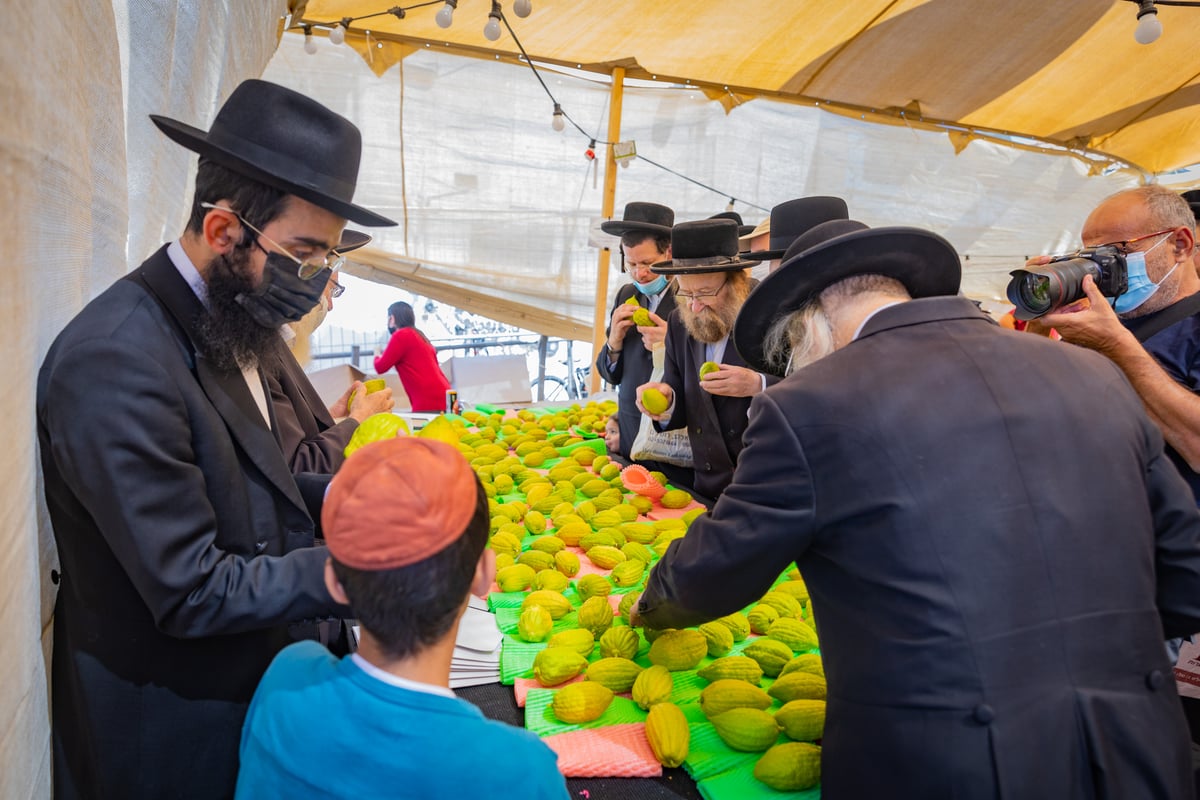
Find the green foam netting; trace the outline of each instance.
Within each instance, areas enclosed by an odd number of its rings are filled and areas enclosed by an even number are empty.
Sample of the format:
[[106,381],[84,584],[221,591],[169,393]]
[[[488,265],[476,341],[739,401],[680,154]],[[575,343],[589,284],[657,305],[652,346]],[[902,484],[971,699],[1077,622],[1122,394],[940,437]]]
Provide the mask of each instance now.
[[599,718],[591,722],[570,724],[561,722],[554,716],[551,706],[556,689],[530,689],[526,697],[525,712],[525,728],[542,737],[565,732],[591,728],[597,728],[613,725],[645,722],[646,714],[631,699],[618,695],[614,697],[611,704]]
[[797,792],[778,791],[758,781],[752,774],[757,757],[749,763],[718,774],[698,782],[698,788],[704,800],[779,800],[786,797],[795,800],[820,800],[820,786]]

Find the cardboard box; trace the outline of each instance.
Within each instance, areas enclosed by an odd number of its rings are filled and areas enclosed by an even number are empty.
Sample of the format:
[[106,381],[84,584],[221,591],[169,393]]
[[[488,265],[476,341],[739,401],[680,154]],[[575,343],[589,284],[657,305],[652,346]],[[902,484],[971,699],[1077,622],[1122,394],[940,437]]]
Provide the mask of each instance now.
[[392,391],[395,404],[395,411],[411,410],[411,403],[396,372],[392,371],[385,375],[368,374],[350,365],[338,365],[307,373],[308,378],[327,407],[330,406],[340,398],[355,380],[365,381],[374,378],[383,378]]
[[451,385],[458,391],[460,401],[470,404],[483,403],[529,403],[532,396],[526,358],[522,355],[452,357],[443,362],[443,370]]

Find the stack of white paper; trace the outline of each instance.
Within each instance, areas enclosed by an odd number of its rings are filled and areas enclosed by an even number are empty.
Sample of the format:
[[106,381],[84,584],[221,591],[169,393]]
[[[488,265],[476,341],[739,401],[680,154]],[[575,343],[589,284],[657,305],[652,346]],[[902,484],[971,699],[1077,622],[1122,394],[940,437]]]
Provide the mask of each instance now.
[[488,611],[486,601],[471,595],[469,606],[460,623],[451,664],[450,687],[454,688],[499,682],[500,678],[499,666],[502,638],[502,634],[496,623],[494,614]]

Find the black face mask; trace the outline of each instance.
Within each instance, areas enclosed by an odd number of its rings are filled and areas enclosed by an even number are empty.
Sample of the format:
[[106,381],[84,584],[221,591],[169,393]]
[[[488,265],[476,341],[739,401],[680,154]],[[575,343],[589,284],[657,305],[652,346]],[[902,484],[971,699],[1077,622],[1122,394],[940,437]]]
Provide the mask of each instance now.
[[287,322],[297,321],[317,305],[332,273],[329,268],[324,268],[311,278],[304,280],[299,277],[296,262],[284,255],[271,252],[266,259],[262,283],[254,293],[239,293],[235,299],[260,326],[275,329]]
[[391,335],[395,333],[398,329],[394,326],[390,324],[389,324],[387,330],[388,328],[389,335]]

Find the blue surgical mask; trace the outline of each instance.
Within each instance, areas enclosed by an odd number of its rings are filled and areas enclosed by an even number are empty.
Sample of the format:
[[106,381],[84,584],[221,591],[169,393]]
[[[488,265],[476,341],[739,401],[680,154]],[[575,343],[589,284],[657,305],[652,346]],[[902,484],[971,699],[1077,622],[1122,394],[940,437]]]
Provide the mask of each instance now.
[[1141,306],[1155,294],[1161,285],[1174,271],[1178,266],[1178,261],[1157,284],[1149,278],[1146,267],[1146,256],[1170,237],[1169,233],[1160,241],[1145,251],[1131,253],[1125,256],[1128,278],[1128,290],[1116,298],[1113,307],[1116,313],[1120,315],[1128,314]]
[[634,285],[637,290],[644,295],[651,296],[661,293],[667,287],[668,279],[663,275],[659,275],[655,280],[648,284],[642,284],[635,281]]

